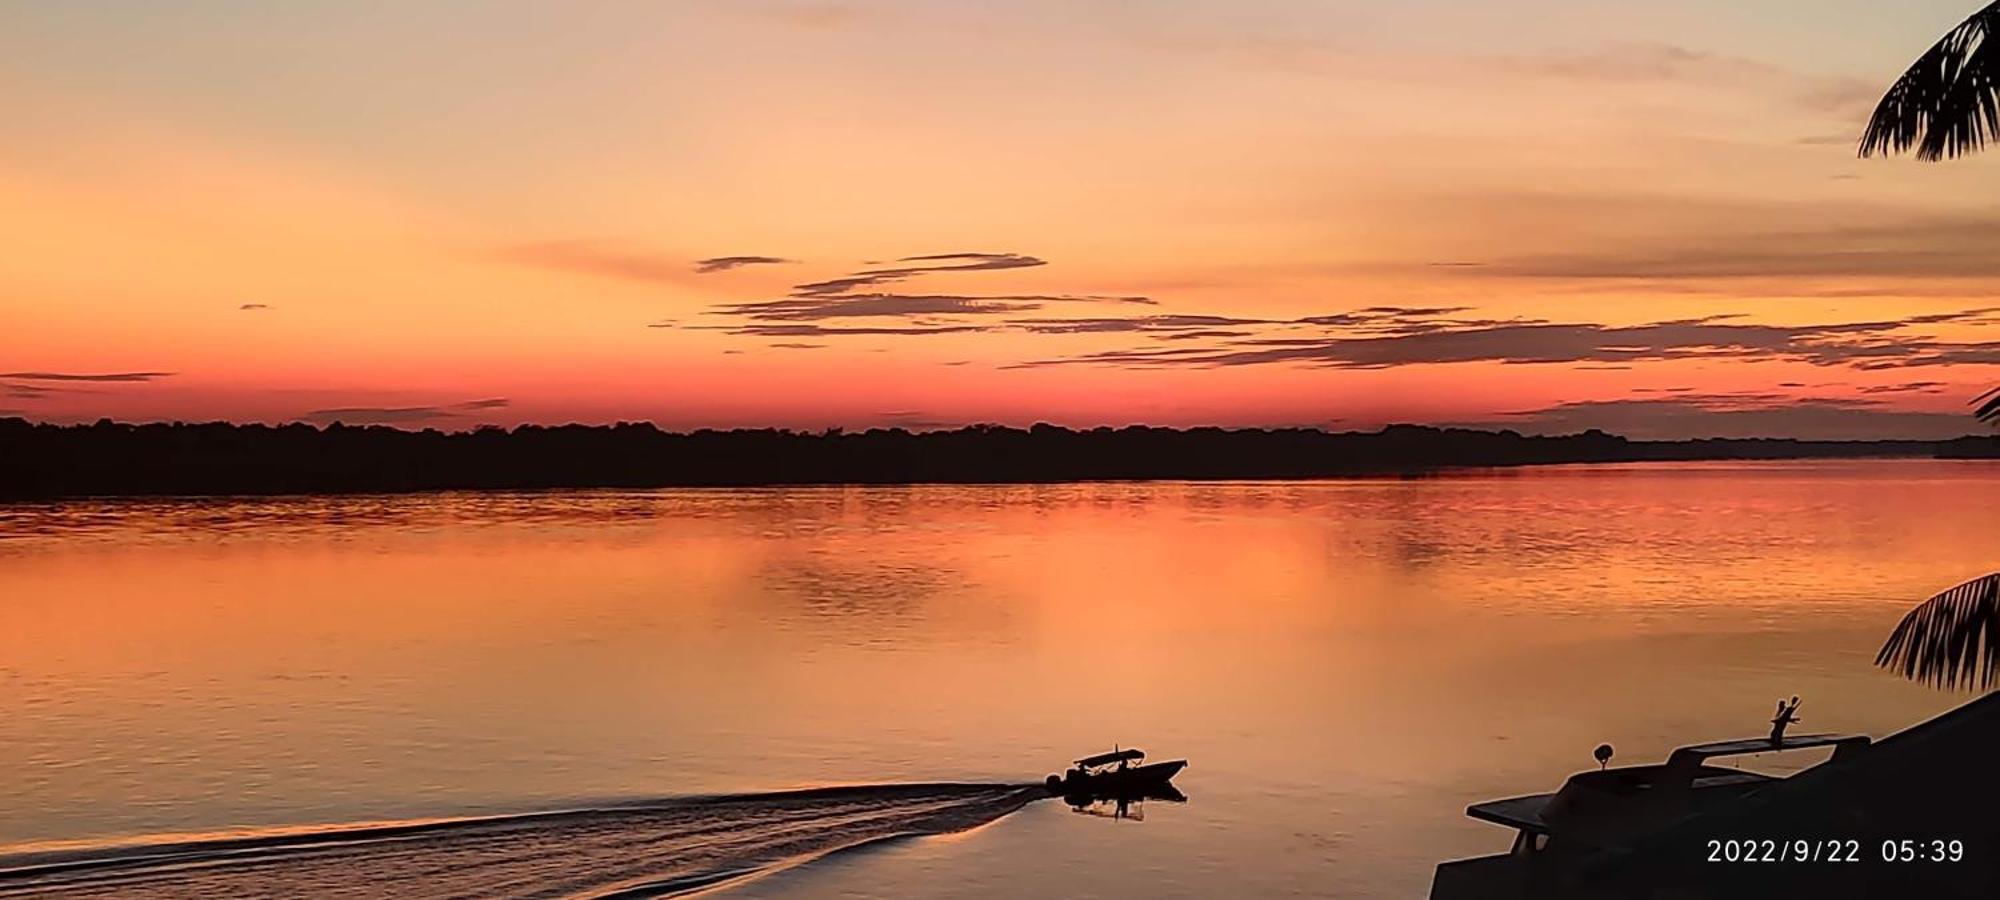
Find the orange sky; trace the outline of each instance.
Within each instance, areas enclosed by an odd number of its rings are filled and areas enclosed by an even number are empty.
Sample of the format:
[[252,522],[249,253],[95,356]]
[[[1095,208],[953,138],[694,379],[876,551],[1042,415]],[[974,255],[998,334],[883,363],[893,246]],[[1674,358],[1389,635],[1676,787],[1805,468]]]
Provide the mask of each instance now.
[[1628,9],[1582,0],[1383,4],[1280,1],[1079,3],[434,3],[360,12],[344,4],[12,5],[0,21],[0,410],[37,419],[339,420],[425,426],[650,419],[664,426],[937,426],[973,422],[1376,425],[1396,420],[1681,435],[1932,436],[1972,431],[1964,402],[1998,379],[2000,161],[1855,160],[1853,143],[1880,88],[1968,9],[1944,0],[1899,4],[1772,2],[1751,10],[1705,0]]

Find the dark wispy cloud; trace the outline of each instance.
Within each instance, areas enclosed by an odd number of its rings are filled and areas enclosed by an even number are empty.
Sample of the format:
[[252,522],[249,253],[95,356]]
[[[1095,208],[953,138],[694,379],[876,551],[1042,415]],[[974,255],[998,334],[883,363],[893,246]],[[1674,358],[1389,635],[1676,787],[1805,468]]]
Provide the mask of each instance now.
[[245,303],[238,306],[238,311],[256,311],[273,309],[270,305],[262,303]]
[[851,293],[857,289],[901,282],[925,274],[1026,268],[1046,265],[1045,261],[1036,257],[1013,253],[956,252],[905,257],[892,261],[904,264],[862,270],[837,278],[794,286],[795,296],[831,296]]
[[[1911,333],[1917,327],[1951,322],[1993,324],[1990,308],[1889,320],[1801,325],[1751,324],[1729,316],[1628,325],[1520,320],[1459,320],[1410,315],[1360,321],[1360,330],[1318,335],[1266,335],[1192,347],[1120,349],[1026,363],[1030,366],[1087,364],[1145,368],[1177,366],[1215,367],[1284,364],[1363,369],[1460,362],[1611,364],[1697,358],[1794,361],[1826,366],[1844,365],[1859,369],[2000,363],[2000,344],[1943,341]],[[1336,322],[1351,326],[1352,314],[1294,320],[1308,323]]]
[[868,293],[831,296],[797,296],[765,301],[720,305],[713,311],[719,314],[763,321],[802,321],[862,317],[961,316],[986,316],[1014,314],[1038,310],[1049,304],[1121,304],[1152,305],[1155,301],[1139,296],[1077,295],[973,295]]
[[1273,324],[1275,320],[1239,318],[1226,316],[1169,314],[1145,316],[1072,318],[1038,318],[1009,320],[1006,325],[1033,333],[1054,334],[1143,332],[1226,328],[1233,326]]
[[[1087,294],[989,294],[893,293],[861,289],[931,275],[1040,267],[1046,261],[1021,253],[956,252],[902,257],[836,278],[800,284],[787,297],[718,305],[699,324],[653,323],[656,328],[676,327],[795,342],[850,336],[928,336],[1002,332],[1037,335],[1130,335],[1147,339],[1143,345],[1017,362],[1013,367],[1084,365],[1137,368],[1291,365],[1360,369],[1455,363],[1563,364],[1592,369],[1625,369],[1641,363],[1693,359],[1790,362],[1863,370],[2000,363],[2000,344],[1939,339],[1928,325],[2000,325],[1990,308],[1882,320],[1791,325],[1757,324],[1737,314],[1620,325],[1527,318],[1481,318],[1465,306],[1372,306],[1289,319],[1183,313],[1063,316],[1047,308],[1058,303],[1154,305],[1148,297]],[[1799,271],[1892,270],[1895,252],[1929,252],[1933,272],[1946,262],[1963,272],[1999,266],[1950,231],[1964,221],[1931,221],[1816,231],[1823,252],[1831,245],[1847,245],[1838,265],[1749,242],[1755,248],[1623,257],[1607,254],[1438,264],[1479,278],[1506,275],[1663,278],[1693,273],[1769,275],[1771,258],[1795,258]],[[1934,385],[1912,382],[1914,394]],[[1926,251],[1910,249],[1937,239]]]
[[877,417],[886,427],[901,428],[914,431],[941,430],[963,427],[964,421],[929,412],[917,410],[900,410],[879,413]]
[[778,349],[798,349],[805,350],[826,348],[827,344],[793,342],[777,342],[769,345],[770,347]]
[[899,257],[895,262],[931,264],[936,263],[949,263],[951,268],[1005,268],[1044,265],[1044,261],[1022,254],[1009,252],[1003,253],[981,252],[949,252]]
[[120,383],[138,383],[149,382],[175,375],[169,372],[72,373],[37,371],[24,371],[20,372],[0,372],[0,378],[33,381],[70,382]]
[[722,314],[766,321],[797,321],[857,317],[898,317],[936,315],[981,315],[1004,314],[1036,309],[1040,305],[1025,298],[951,295],[861,294],[835,298],[797,297],[719,306],[715,311]]
[[142,383],[167,373],[114,373],[106,375],[82,375],[63,373],[22,372],[0,374],[0,378],[14,378],[22,381],[0,382],[0,396],[18,400],[38,400],[57,395],[102,394],[115,389],[120,385]]
[[1859,391],[1864,394],[1942,393],[1946,390],[1946,383],[1934,381],[1919,381],[1897,384],[1871,385],[1860,387]]
[[1013,318],[1000,323],[1004,328],[1042,334],[1091,334],[1142,333],[1159,340],[1179,341],[1216,340],[1226,347],[1233,339],[1255,338],[1242,343],[1253,345],[1281,340],[1270,335],[1317,333],[1333,330],[1358,334],[1408,334],[1452,328],[1504,324],[1501,320],[1456,318],[1455,314],[1468,311],[1470,307],[1427,307],[1371,306],[1344,312],[1286,319],[1190,314],[1167,314],[1057,318]]
[[[991,319],[1033,313],[1055,304],[1156,305],[1152,298],[1137,295],[1025,293],[1005,294],[901,293],[860,289],[941,273],[969,273],[1045,266],[1045,260],[1019,253],[953,252],[910,256],[871,266],[838,278],[795,285],[788,296],[774,299],[720,304],[709,310],[711,315],[737,323],[680,326],[670,321],[655,322],[651,327],[683,327],[725,331],[742,336],[919,335],[997,330]],[[813,323],[847,319],[894,319],[896,323],[844,326],[818,325]],[[1024,320],[1010,327],[1030,328],[1033,323]]]
[[1689,279],[1872,276],[1907,278],[1987,278],[2000,276],[2000,254],[1992,251],[2000,241],[2000,215],[1958,215],[1911,217],[1885,224],[1785,230],[1732,227],[1721,215],[1700,225],[1700,237],[1657,238],[1635,247],[1608,246],[1498,260],[1466,270],[1467,276],[1587,279]]
[[1969,418],[1959,413],[1912,412],[1892,408],[1873,398],[1803,398],[1787,393],[1744,392],[1740,393],[1686,394],[1672,397],[1578,401],[1510,413],[1491,421],[1462,423],[1476,427],[1511,428],[1531,433],[1572,433],[1594,428],[1639,439],[1675,439],[1693,436],[1716,437],[1791,437],[1807,439],[1845,439],[1859,434],[1914,439],[1945,439],[1973,432]]
[[683,326],[694,329],[721,330],[733,335],[761,337],[903,336],[950,334],[975,332],[989,330],[984,326],[961,324],[924,324],[869,326],[826,326],[809,323],[750,323],[730,326]]
[[430,420],[457,415],[440,407],[418,406],[414,407],[343,407],[315,410],[306,413],[299,418],[305,421],[321,424],[337,422],[348,424],[389,424]]
[[511,405],[506,398],[491,398],[438,406],[378,407],[345,407],[313,410],[300,416],[299,420],[323,425],[338,422],[351,425],[364,425],[375,424],[390,425],[465,418],[474,413],[504,408]]
[[1235,330],[1215,329],[1213,330],[1173,331],[1151,335],[1156,339],[1166,341],[1178,341],[1209,340],[1248,337],[1256,334],[1254,332]]
[[693,271],[703,274],[726,271],[748,266],[763,265],[792,264],[798,261],[774,256],[745,255],[715,257],[696,261]]
[[1415,307],[1373,306],[1345,312],[1304,317],[1293,321],[1299,324],[1366,330],[1390,329],[1404,331],[1430,330],[1452,325],[1485,324],[1496,324],[1495,320],[1469,320],[1449,318],[1459,313],[1469,311],[1471,307]]

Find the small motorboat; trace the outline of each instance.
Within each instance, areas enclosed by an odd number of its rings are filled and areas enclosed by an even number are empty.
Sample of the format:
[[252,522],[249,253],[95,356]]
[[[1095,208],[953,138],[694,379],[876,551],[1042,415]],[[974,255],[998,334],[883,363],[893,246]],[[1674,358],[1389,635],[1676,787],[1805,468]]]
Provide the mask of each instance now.
[[1049,775],[1045,782],[1050,793],[1068,797],[1083,796],[1111,797],[1126,796],[1138,797],[1170,787],[1171,779],[1188,765],[1186,759],[1144,765],[1145,752],[1137,749],[1121,749],[1076,760],[1073,767],[1062,775]]

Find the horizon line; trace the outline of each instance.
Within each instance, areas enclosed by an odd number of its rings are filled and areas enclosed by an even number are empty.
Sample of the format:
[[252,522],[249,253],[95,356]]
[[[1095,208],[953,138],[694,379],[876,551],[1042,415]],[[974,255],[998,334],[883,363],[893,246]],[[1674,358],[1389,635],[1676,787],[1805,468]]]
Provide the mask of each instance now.
[[873,433],[918,435],[978,431],[1012,431],[1028,434],[1044,428],[1076,434],[1138,430],[1181,433],[1210,432],[1237,434],[1302,432],[1329,435],[1380,435],[1399,430],[1518,436],[1523,438],[1560,439],[1599,435],[1633,443],[1670,444],[1723,441],[1864,444],[1935,444],[1984,439],[2000,440],[2000,431],[1985,434],[1975,429],[1950,437],[1803,437],[1776,435],[1729,436],[1711,435],[1668,438],[1638,438],[1596,427],[1573,431],[1528,431],[1489,424],[1444,424],[1417,422],[1387,422],[1372,428],[1335,429],[1322,425],[1298,424],[1243,425],[1159,425],[1136,422],[1114,425],[1071,426],[1040,420],[1024,426],[991,420],[931,425],[874,424],[862,427],[758,425],[704,426],[681,429],[666,428],[647,418],[591,422],[573,420],[559,423],[519,422],[508,426],[495,423],[464,423],[464,427],[417,426],[416,422],[345,422],[336,418],[321,423],[299,418],[278,421],[190,420],[185,419],[125,420],[102,417],[89,421],[36,420],[16,414],[0,415],[0,427],[19,422],[31,427],[82,429],[108,426],[130,428],[162,427],[303,428],[322,433],[333,430],[379,430],[418,435],[428,432],[450,437],[488,432],[513,433],[524,430],[647,428],[662,435],[769,433],[809,437],[861,436]]

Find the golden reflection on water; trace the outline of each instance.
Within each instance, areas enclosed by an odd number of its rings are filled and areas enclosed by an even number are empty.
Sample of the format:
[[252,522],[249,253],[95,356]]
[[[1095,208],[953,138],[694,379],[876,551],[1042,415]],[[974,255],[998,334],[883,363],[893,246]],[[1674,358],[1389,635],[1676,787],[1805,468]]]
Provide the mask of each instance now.
[[1626,762],[1656,757],[1677,743],[1755,733],[1774,696],[1804,695],[1810,729],[1890,731],[1953,702],[1870,669],[1872,650],[1911,603],[1993,566],[1997,466],[1971,462],[1888,461],[1550,468],[1426,479],[1304,483],[1114,484],[95,502],[0,507],[0,770],[10,774],[0,844],[257,826],[513,811],[612,798],[893,780],[1035,780],[1075,754],[1120,742],[1195,761],[1179,781],[1195,800],[1154,814],[1119,877],[1194,886],[1255,861],[1268,889],[1328,888],[1389,897],[1421,890],[1436,859],[1503,848],[1507,835],[1462,820],[1465,802],[1552,786],[1608,739]]

